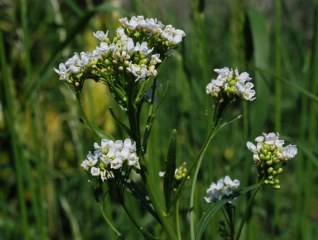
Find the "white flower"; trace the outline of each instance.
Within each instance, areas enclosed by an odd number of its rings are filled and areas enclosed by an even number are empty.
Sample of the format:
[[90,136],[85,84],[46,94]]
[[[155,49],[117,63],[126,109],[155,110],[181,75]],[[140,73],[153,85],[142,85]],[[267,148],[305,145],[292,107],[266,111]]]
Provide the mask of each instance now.
[[225,67],[221,69],[214,69],[215,72],[219,74],[217,78],[218,79],[227,79],[228,77],[232,77],[233,73],[233,72],[232,68],[231,70],[227,67]]
[[160,58],[160,54],[154,54],[150,56],[152,57],[151,58],[150,63],[151,65],[155,65],[162,62]]
[[206,202],[210,203],[210,202],[222,199],[229,196],[238,188],[240,184],[239,180],[236,179],[232,181],[230,177],[229,176],[225,176],[224,178],[219,179],[217,183],[212,182],[212,183],[208,189],[207,190],[208,197],[205,197]]
[[108,35],[108,30],[105,34],[104,32],[99,30],[99,31],[94,32],[93,34],[98,40],[102,41],[106,40]]
[[286,160],[291,159],[295,157],[298,151],[297,152],[297,148],[296,145],[291,145],[291,144],[283,148],[283,153],[282,153],[284,160]]
[[102,139],[100,147],[97,143],[94,143],[95,153],[100,154],[106,155],[111,147],[115,144],[114,143],[112,140],[105,139]]
[[237,67],[235,70],[235,74],[239,82],[245,83],[246,82],[251,80],[253,78],[250,78],[248,73],[246,72],[242,72],[244,73],[239,74]]
[[122,25],[132,30],[136,29],[139,25],[142,26],[140,25],[145,25],[146,23],[146,22],[143,16],[133,16],[129,21],[126,17],[124,18],[119,19],[119,22],[123,24]]
[[129,53],[135,51],[135,49],[134,42],[132,38],[128,38],[126,43],[124,47],[124,50],[128,52]]
[[92,167],[91,170],[91,175],[94,176],[99,176],[100,174],[100,168]]
[[142,42],[141,44],[138,42],[137,41],[135,48],[133,49],[137,52],[138,51],[144,55],[147,55],[152,52],[154,48],[149,49],[147,45],[147,42]]
[[125,139],[123,144],[125,145],[122,147],[129,149],[129,152],[135,152],[136,150],[136,143],[132,140],[128,138],[126,139]]
[[123,159],[119,156],[116,157],[116,158],[111,161],[110,165],[112,169],[117,169],[121,168],[123,163]]
[[103,42],[101,42],[99,46],[96,48],[100,53],[101,54],[107,53],[109,50],[109,45],[107,43]]
[[159,173],[159,177],[164,177],[165,175],[165,171],[159,171],[158,175]]
[[171,25],[167,25],[162,32],[161,36],[166,39],[172,44],[175,45],[181,42],[183,37],[186,35],[184,31],[177,29],[176,29]]
[[137,166],[139,159],[136,153],[134,153],[136,152],[132,153],[127,157],[128,165],[133,166]]
[[127,68],[128,71],[132,73],[136,78],[137,76],[136,81],[138,81],[140,79],[142,79],[146,77],[147,75],[147,69],[145,65],[141,65],[130,63],[130,64]]
[[241,94],[244,99],[250,101],[252,101],[256,99],[255,97],[256,91],[252,89],[254,86],[254,84],[250,82],[248,82],[245,84],[243,84],[245,83],[240,81],[236,83],[236,87],[239,94]]
[[120,27],[118,28],[117,28],[116,32],[117,36],[119,36],[121,41],[124,42],[126,42],[128,39],[128,37],[125,33],[125,29],[121,27]]
[[59,79],[62,80],[67,80],[69,75],[69,72],[64,63],[60,63],[59,65],[59,69],[54,68],[54,71],[59,75]]
[[95,165],[98,161],[98,157],[95,153],[94,156],[89,150],[88,156],[87,154],[87,159],[86,159],[81,163],[81,167],[85,170],[88,171],[91,167],[95,166]]

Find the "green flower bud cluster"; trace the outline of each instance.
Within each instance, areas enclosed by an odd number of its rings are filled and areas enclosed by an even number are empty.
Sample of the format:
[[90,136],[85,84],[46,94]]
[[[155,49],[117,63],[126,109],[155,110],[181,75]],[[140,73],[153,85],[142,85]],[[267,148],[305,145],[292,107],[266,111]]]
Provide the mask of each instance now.
[[[189,178],[188,173],[187,165],[186,162],[183,162],[181,166],[175,169],[174,178],[174,185],[173,183],[175,190],[179,184],[180,184],[183,179],[188,178]],[[158,173],[160,177],[164,177],[166,172],[162,171]]]
[[265,184],[273,186],[276,190],[280,188],[279,179],[277,178],[283,171],[282,165],[286,163],[282,163],[279,157],[279,156],[278,152],[282,152],[282,149],[271,149],[270,145],[264,144],[262,149],[260,149],[260,153],[259,155],[260,161],[254,163],[257,165],[259,174],[262,179],[263,179]]
[[255,146],[252,142],[247,142],[247,146],[250,151],[253,152],[253,160],[258,169],[259,177],[260,181],[266,185],[270,185],[276,189],[280,189],[280,182],[278,176],[283,172],[283,168],[287,163],[288,160],[294,158],[297,153],[297,149],[295,145],[290,145],[283,147],[285,141],[279,139],[279,134],[273,133],[263,133],[263,136],[259,136],[254,140],[258,143]]
[[176,181],[180,181],[185,178],[187,177],[188,170],[185,161],[180,167],[176,169],[174,177]]

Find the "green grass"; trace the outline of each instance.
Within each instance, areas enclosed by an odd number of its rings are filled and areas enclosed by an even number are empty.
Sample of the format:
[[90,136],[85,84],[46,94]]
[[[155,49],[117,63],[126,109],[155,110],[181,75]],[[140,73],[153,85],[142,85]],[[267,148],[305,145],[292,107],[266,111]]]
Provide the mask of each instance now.
[[[318,2],[311,0],[298,7],[297,1],[277,1],[268,5],[267,1],[214,1],[192,0],[155,3],[149,0],[119,1],[43,1],[22,1],[3,1],[0,11],[0,181],[1,185],[0,202],[0,239],[117,239],[105,223],[91,192],[86,176],[80,169],[79,165],[97,139],[79,120],[82,116],[78,105],[66,84],[59,80],[53,69],[70,56],[74,51],[91,50],[95,44],[91,33],[99,29],[108,30],[113,34],[119,17],[141,14],[160,19],[165,24],[171,24],[185,31],[187,35],[183,43],[162,68],[157,80],[163,85],[158,89],[161,94],[168,82],[169,87],[154,124],[149,144],[150,175],[152,183],[159,183],[158,172],[164,168],[164,162],[172,130],[177,128],[177,166],[186,161],[189,165],[196,158],[204,141],[211,118],[212,102],[205,93],[205,85],[216,76],[212,69],[225,66],[238,67],[240,71],[248,71],[256,84],[257,100],[249,104],[235,104],[225,113],[227,119],[242,113],[243,118],[222,129],[208,148],[198,175],[194,201],[196,213],[195,224],[199,221],[201,214],[209,208],[203,198],[210,183],[227,174],[239,179],[244,187],[256,182],[256,172],[252,163],[252,157],[246,148],[246,140],[252,140],[263,132],[277,131],[290,142],[298,145],[299,154],[288,166],[281,178],[281,189],[274,194],[272,189],[261,190],[257,195],[253,210],[253,215],[243,229],[242,239],[316,239],[318,218],[316,185],[318,161],[317,157],[318,75]],[[117,138],[127,137],[113,120],[108,110],[109,105],[123,119],[110,94],[101,84],[90,83],[84,87],[83,100],[84,111],[92,122]],[[140,235],[114,198],[110,195],[104,203],[107,215],[111,218],[117,229],[129,239],[141,239]],[[185,240],[190,237],[189,209],[191,185],[188,180],[179,202],[181,235]],[[157,236],[161,235],[160,229],[131,196],[126,205],[145,228]],[[213,219],[204,233],[204,239],[217,239],[217,219]],[[246,198],[241,198],[237,204],[237,226],[244,212]],[[158,201],[163,204],[163,191],[159,184],[157,188],[162,190],[162,197]],[[144,111],[142,119],[146,119],[148,112]]]

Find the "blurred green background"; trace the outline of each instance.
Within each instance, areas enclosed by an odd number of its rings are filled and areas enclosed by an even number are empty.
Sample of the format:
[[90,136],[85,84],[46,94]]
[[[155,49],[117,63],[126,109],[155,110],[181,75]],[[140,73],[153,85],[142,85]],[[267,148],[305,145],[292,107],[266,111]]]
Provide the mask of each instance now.
[[[210,183],[227,174],[240,180],[243,187],[256,182],[257,174],[252,162],[252,156],[246,148],[246,141],[252,140],[263,132],[278,131],[287,142],[298,145],[299,153],[289,164],[281,178],[281,191],[265,188],[257,196],[252,215],[241,239],[318,239],[318,172],[317,115],[318,107],[318,0],[293,0],[289,1],[273,0],[176,0],[172,1],[132,0],[95,1],[91,0],[28,0],[0,0],[0,160],[0,239],[116,239],[103,221],[95,202],[85,175],[78,167],[97,139],[79,122],[81,115],[76,100],[67,85],[59,80],[53,69],[70,57],[74,52],[93,50],[97,42],[91,33],[100,30],[108,30],[111,37],[118,26],[118,19],[125,16],[142,15],[159,19],[165,24],[170,24],[185,31],[187,35],[182,45],[163,66],[158,78],[163,87],[169,82],[167,93],[158,114],[149,145],[150,172],[157,178],[158,171],[163,169],[163,163],[172,129],[178,129],[178,164],[194,160],[206,135],[208,122],[211,117],[212,101],[205,93],[205,85],[216,76],[212,69],[227,66],[249,72],[256,84],[257,100],[251,103],[237,103],[227,111],[227,118],[243,113],[243,118],[222,130],[214,140],[204,160],[199,176],[195,206],[198,218],[207,207],[203,199],[206,190]],[[83,97],[85,111],[92,122],[117,138],[127,137],[115,124],[108,110],[110,105],[120,114],[105,86],[90,82],[84,86]],[[118,204],[109,197],[105,207],[117,227],[130,239],[142,239]],[[154,232],[160,231],[151,217],[145,214],[135,201],[131,200],[128,204],[142,225]],[[189,236],[187,218],[189,202],[189,186],[185,186],[181,200],[182,234],[185,240]],[[216,218],[205,231],[204,239],[218,239]],[[245,199],[237,201],[238,221],[244,210]]]

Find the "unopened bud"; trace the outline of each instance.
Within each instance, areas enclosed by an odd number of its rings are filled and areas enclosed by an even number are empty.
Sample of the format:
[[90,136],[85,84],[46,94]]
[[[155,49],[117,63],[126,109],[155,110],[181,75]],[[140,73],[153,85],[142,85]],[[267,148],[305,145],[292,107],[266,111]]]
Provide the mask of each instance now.
[[275,171],[277,171],[277,174],[281,174],[283,172],[283,168],[279,168]]

